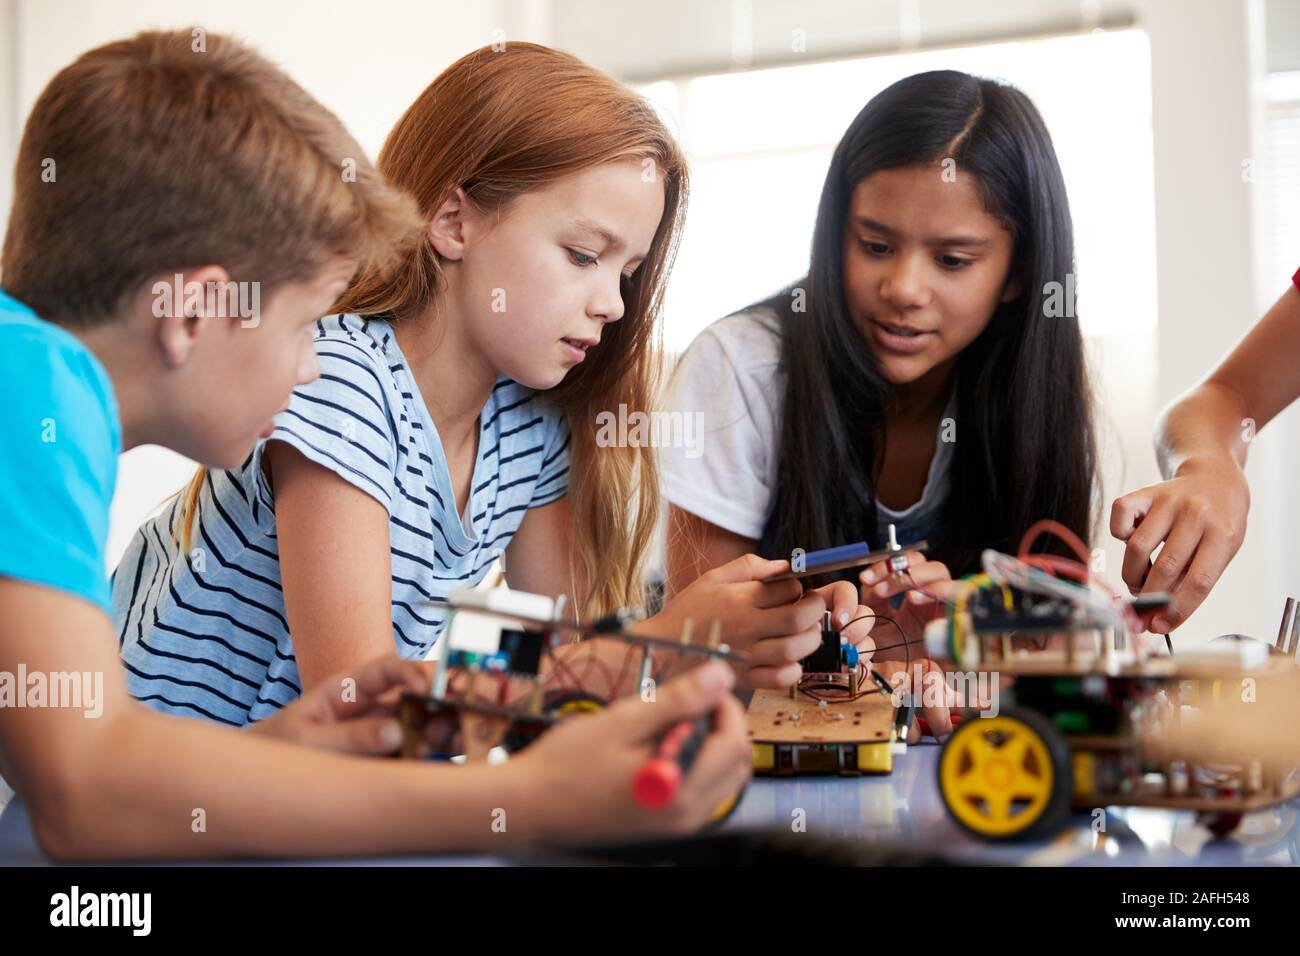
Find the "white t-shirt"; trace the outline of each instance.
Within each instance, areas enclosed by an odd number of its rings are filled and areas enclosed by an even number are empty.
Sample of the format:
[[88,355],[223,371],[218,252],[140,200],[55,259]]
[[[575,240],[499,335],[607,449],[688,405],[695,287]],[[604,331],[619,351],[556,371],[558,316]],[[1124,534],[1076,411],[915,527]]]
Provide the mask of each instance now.
[[[662,486],[666,500],[724,529],[756,541],[760,539],[775,495],[780,416],[784,398],[784,377],[779,370],[781,342],[777,315],[769,309],[763,308],[732,314],[713,323],[694,340],[675,368],[666,399],[668,411],[702,415],[698,446],[661,448]],[[898,540],[904,544],[934,536],[940,507],[947,490],[954,443],[942,440],[943,426],[941,422],[921,499],[906,508],[896,511],[876,502],[881,533],[888,522],[898,526]],[[955,417],[955,391],[942,418]]]

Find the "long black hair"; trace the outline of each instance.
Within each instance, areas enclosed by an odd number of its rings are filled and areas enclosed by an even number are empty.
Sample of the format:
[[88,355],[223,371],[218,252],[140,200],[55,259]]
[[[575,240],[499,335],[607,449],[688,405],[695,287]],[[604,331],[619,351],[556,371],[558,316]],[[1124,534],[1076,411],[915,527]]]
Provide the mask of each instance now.
[[807,278],[756,305],[773,309],[780,319],[785,386],[775,496],[760,548],[774,558],[863,539],[879,542],[874,479],[893,393],[846,304],[843,288],[844,237],[851,195],[857,183],[883,169],[937,165],[950,158],[975,181],[986,209],[1012,231],[1013,251],[1010,275],[1021,290],[1016,299],[1000,304],[986,329],[959,355],[956,374],[956,439],[937,540],[930,541],[929,557],[946,562],[954,576],[976,570],[982,548],[1014,549],[1022,533],[1038,518],[1056,518],[1090,543],[1097,462],[1084,348],[1076,313],[1047,308],[1050,298],[1074,287],[1072,225],[1064,183],[1049,135],[1034,104],[1016,88],[956,71],[934,71],[907,77],[877,94],[857,115],[835,150],[821,195]]

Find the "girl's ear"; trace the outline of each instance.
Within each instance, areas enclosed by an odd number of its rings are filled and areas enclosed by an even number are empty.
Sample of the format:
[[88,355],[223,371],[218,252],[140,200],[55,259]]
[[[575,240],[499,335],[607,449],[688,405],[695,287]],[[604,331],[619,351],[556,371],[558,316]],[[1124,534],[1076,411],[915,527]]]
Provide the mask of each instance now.
[[1020,276],[1014,275],[1009,275],[1004,287],[999,302],[1004,304],[1011,302],[1018,298],[1023,293],[1023,285],[1019,277]]
[[459,260],[463,258],[466,244],[465,228],[467,215],[470,210],[469,200],[463,190],[457,187],[440,206],[428,224],[428,232],[432,245],[441,258],[448,260]]

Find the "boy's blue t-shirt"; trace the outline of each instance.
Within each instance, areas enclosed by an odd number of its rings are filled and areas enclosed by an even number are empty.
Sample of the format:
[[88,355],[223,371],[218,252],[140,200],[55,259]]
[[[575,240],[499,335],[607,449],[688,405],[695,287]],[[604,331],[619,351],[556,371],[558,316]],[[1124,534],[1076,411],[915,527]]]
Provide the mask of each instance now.
[[53,586],[110,609],[105,550],[110,507],[121,448],[120,420],[111,382],[101,363],[73,334],[41,319],[29,308],[0,289],[0,576]]

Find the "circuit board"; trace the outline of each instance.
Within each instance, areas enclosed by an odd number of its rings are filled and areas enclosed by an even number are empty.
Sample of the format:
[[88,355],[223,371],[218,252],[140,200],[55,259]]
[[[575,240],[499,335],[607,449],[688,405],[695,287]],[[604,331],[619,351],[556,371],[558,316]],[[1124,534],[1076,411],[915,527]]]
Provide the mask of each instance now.
[[799,691],[757,690],[748,707],[748,726],[754,753],[754,772],[760,774],[787,775],[814,773],[837,773],[843,775],[862,773],[888,773],[892,767],[892,737],[895,709],[889,695],[874,690],[853,700],[829,702],[816,700]]

